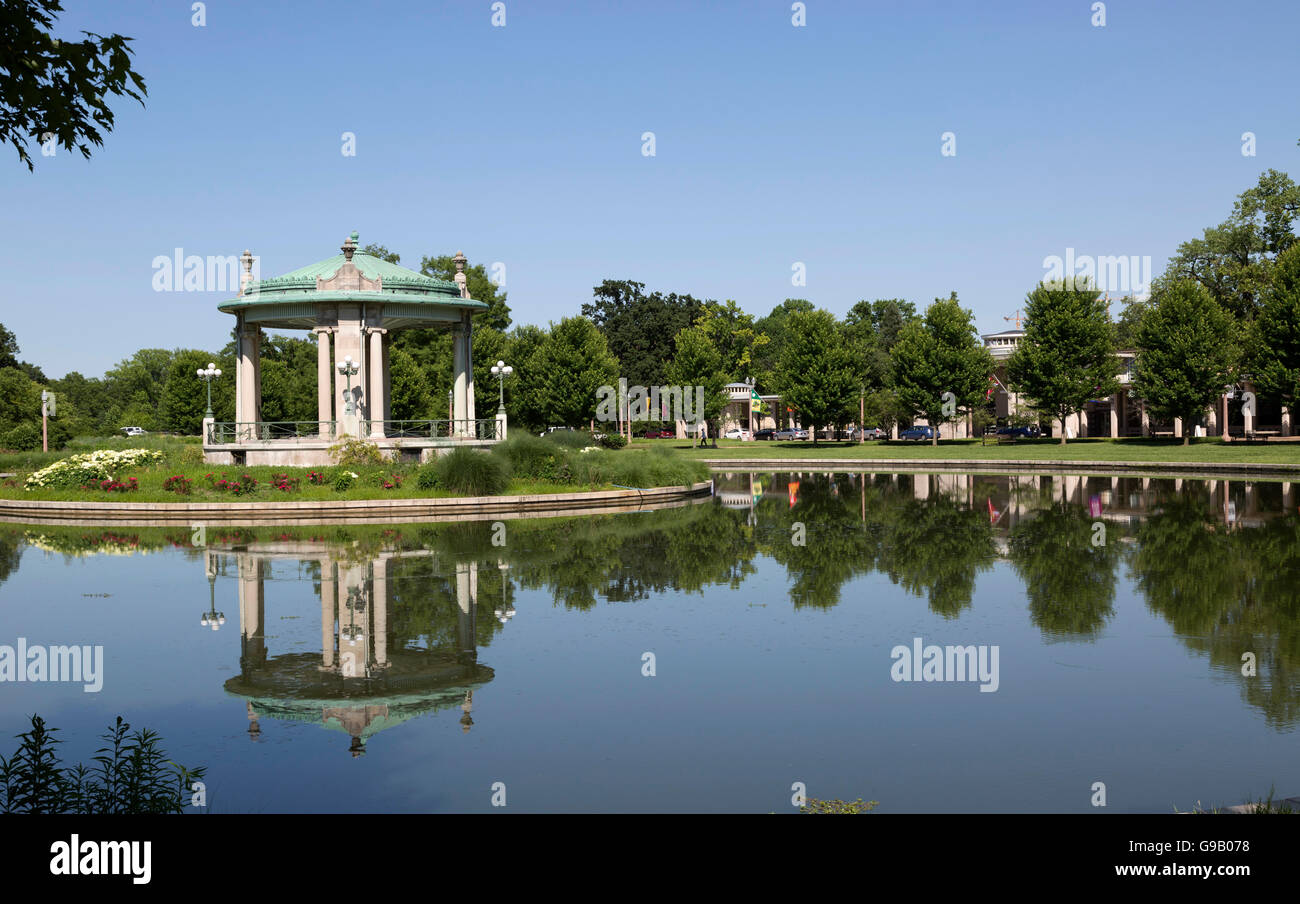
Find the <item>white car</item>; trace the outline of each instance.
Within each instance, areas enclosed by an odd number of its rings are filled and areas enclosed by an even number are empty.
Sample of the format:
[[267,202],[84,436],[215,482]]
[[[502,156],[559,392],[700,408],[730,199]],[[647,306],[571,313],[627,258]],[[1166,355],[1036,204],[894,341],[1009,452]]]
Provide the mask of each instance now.
[[130,426],[122,428],[125,435],[131,437],[142,436],[147,435],[145,430],[137,426]]
[[733,428],[724,432],[723,436],[727,439],[734,439],[748,441],[752,439],[752,434],[747,430],[739,428]]

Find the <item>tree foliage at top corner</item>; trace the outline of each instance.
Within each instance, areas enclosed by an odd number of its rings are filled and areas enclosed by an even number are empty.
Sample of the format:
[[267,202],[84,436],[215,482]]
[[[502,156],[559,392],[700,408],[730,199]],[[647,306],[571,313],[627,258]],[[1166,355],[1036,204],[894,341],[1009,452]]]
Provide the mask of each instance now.
[[103,134],[112,131],[115,117],[107,102],[111,96],[131,97],[142,104],[147,92],[143,78],[131,66],[130,38],[117,34],[105,36],[86,31],[81,41],[61,41],[50,33],[58,13],[62,12],[61,0],[0,0],[0,141],[12,144],[30,171],[35,169],[28,147],[30,140],[47,141],[46,134],[68,151],[79,150],[86,159],[92,155],[90,145],[103,146]]

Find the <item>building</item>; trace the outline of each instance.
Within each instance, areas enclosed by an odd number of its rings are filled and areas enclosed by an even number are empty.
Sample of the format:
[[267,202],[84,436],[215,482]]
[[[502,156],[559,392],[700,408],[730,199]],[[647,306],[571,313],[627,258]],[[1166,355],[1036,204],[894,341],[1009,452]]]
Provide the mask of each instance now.
[[[354,231],[344,242],[339,254],[273,279],[257,280],[252,277],[253,256],[245,250],[239,295],[218,307],[236,318],[237,356],[235,422],[224,423],[205,418],[203,429],[204,456],[208,463],[235,465],[319,465],[331,463],[329,448],[347,436],[369,440],[388,452],[426,461],[432,454],[459,445],[487,445],[506,438],[505,411],[485,419],[476,418],[473,373],[472,315],[488,307],[468,296],[464,256],[457,252],[455,281],[437,280],[357,250],[359,236]],[[455,337],[454,386],[448,420],[393,421],[389,388],[389,349],[394,331],[413,328],[450,329]],[[261,415],[260,351],[263,329],[313,331],[318,341],[318,420],[314,422],[265,422]]]

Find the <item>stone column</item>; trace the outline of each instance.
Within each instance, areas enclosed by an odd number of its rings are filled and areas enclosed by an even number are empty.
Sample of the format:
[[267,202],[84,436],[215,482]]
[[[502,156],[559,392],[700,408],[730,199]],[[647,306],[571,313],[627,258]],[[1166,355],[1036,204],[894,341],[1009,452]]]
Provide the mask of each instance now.
[[464,337],[464,325],[457,325],[453,330],[454,367],[453,374],[453,424],[450,432],[452,436],[463,436],[465,432],[464,422],[467,418],[466,397],[467,384],[466,365],[466,355],[467,349]]
[[384,361],[383,336],[386,330],[372,326],[369,330],[370,348],[367,361],[369,371],[366,404],[367,414],[371,422],[369,434],[371,438],[381,438],[385,435],[383,422],[387,408],[386,393],[386,380],[384,370]]
[[1178,438],[1182,438],[1184,428],[1183,423],[1183,419],[1179,417],[1174,419],[1174,436]]
[[[1248,434],[1254,431],[1254,414],[1248,410],[1243,405],[1243,431]],[[1253,384],[1247,383],[1246,390],[1255,394],[1255,388]]]
[[1281,435],[1285,437],[1292,436],[1291,410],[1289,406],[1283,406],[1281,412]]
[[[260,329],[255,326],[242,325],[239,335],[239,347],[240,355],[237,371],[239,390],[237,400],[239,407],[236,413],[236,420],[247,425],[260,420]],[[257,438],[250,425],[239,428],[244,432],[238,435],[237,439],[253,439]]]
[[466,418],[471,422],[468,426],[468,432],[471,438],[475,438],[475,430],[473,422],[476,418],[475,407],[475,395],[473,359],[472,321],[470,316],[466,315],[464,319],[465,364],[466,372]]
[[334,562],[328,558],[320,560],[322,643],[322,669],[331,670],[334,664],[335,638],[335,622],[337,606],[337,595]]
[[1147,437],[1151,436],[1149,417],[1145,402],[1140,403],[1141,419],[1141,432],[1142,436]]
[[264,585],[262,561],[253,555],[245,552],[237,554],[238,581],[238,599],[240,611],[241,651],[241,670],[258,665],[265,661],[264,610]]
[[1111,438],[1118,438],[1119,434],[1119,409],[1120,395],[1118,391],[1111,397],[1110,404],[1109,421]]
[[392,404],[391,381],[390,352],[391,340],[389,340],[385,330],[382,341],[383,397],[384,401],[383,420],[392,420]]
[[333,395],[331,337],[331,328],[317,328],[313,331],[317,334],[318,344],[318,419],[320,423],[319,433],[323,437],[329,436],[333,419]]
[[381,556],[374,561],[373,569],[371,608],[374,621],[373,625],[375,658],[375,668],[384,668],[388,667],[387,651],[387,558]]

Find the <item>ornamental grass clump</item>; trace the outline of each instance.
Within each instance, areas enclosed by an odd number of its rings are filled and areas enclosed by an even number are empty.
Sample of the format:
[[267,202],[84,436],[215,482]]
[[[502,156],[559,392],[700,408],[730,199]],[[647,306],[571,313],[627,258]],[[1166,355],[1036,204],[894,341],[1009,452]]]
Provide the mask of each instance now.
[[161,462],[165,456],[156,450],[138,449],[100,450],[89,453],[76,454],[55,462],[35,472],[26,479],[24,489],[73,488],[107,480],[114,480],[117,473],[123,470]]
[[504,492],[510,481],[510,472],[504,460],[496,455],[467,448],[459,448],[439,458],[436,464],[439,485],[443,488],[462,495],[498,495]]
[[563,444],[548,441],[530,434],[520,433],[513,436],[493,448],[493,454],[502,457],[508,465],[511,474],[520,478],[564,482],[571,474],[568,450]]

